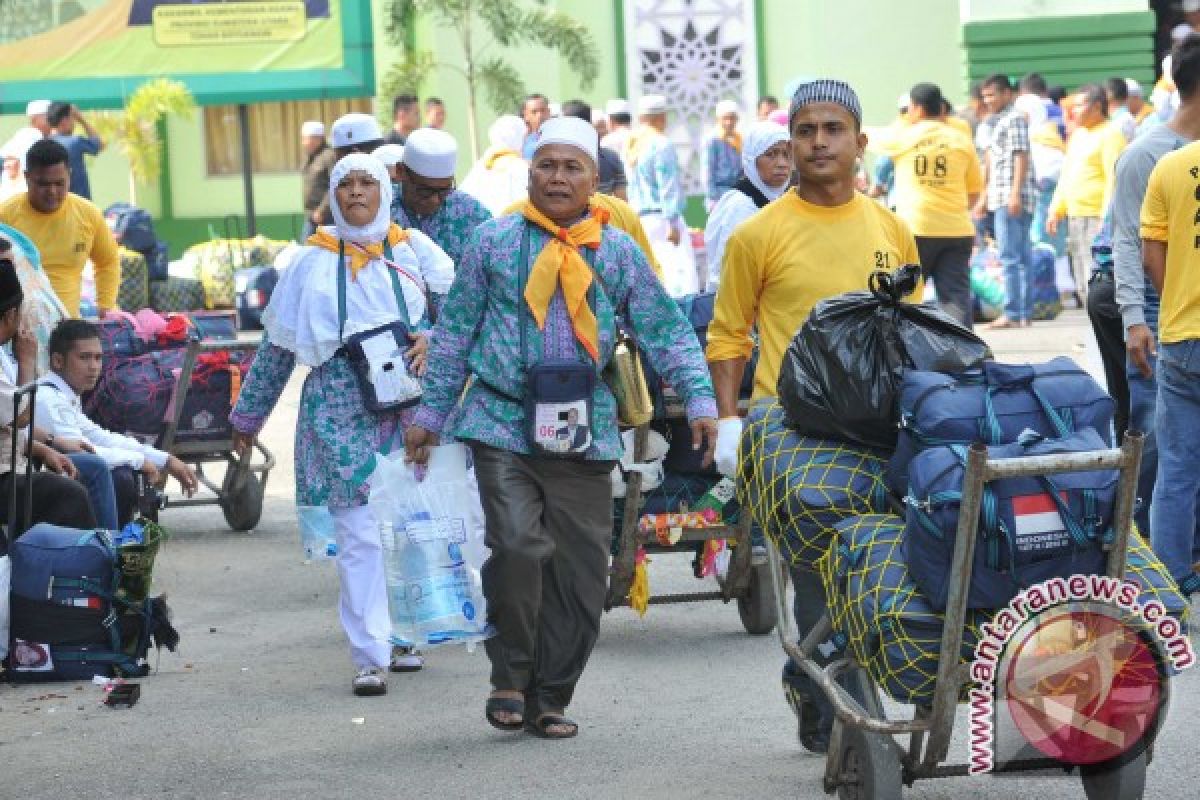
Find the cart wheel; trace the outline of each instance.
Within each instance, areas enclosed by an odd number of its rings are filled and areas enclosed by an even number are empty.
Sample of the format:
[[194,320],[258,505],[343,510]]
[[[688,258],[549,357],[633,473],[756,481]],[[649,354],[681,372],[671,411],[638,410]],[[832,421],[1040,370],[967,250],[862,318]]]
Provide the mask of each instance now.
[[1135,758],[1118,767],[1104,769],[1081,767],[1081,775],[1086,797],[1090,800],[1138,800],[1143,797],[1145,785],[1147,765],[1147,753],[1144,751]]
[[737,598],[739,615],[746,631],[753,635],[766,635],[774,629],[777,622],[777,612],[769,572],[769,563],[752,565],[745,594]]
[[228,525],[233,531],[244,532],[253,529],[261,519],[263,504],[263,490],[261,482],[254,474],[250,473],[246,477],[240,489],[235,492],[225,494],[219,502]]
[[902,796],[902,769],[893,749],[887,745],[884,734],[870,733],[848,725],[843,727],[841,741],[841,774],[838,789],[838,800],[899,800]]

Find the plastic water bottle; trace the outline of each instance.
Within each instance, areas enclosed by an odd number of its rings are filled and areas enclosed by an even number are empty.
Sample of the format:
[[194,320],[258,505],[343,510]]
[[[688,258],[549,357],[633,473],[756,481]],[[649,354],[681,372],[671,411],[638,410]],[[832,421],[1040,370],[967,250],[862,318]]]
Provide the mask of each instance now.
[[461,520],[453,518],[432,518],[426,513],[419,513],[414,518],[380,527],[384,546],[393,642],[401,644],[434,644],[475,636],[482,627],[479,578],[464,561],[462,549],[466,537]]
[[328,508],[324,506],[297,506],[297,512],[301,541],[306,563],[316,560],[333,559],[338,555],[333,517]]

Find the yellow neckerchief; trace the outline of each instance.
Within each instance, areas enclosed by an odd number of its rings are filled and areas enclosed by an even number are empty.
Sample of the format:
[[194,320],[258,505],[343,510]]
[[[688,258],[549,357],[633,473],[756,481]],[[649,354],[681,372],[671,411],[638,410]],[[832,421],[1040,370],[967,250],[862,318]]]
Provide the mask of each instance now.
[[[358,272],[371,260],[375,258],[384,259],[384,247],[382,242],[365,246],[350,243],[345,249],[346,254],[349,258],[352,279],[356,280]],[[339,252],[339,239],[335,233],[330,233],[323,229],[319,229],[307,239],[307,244],[331,251],[335,254]],[[393,247],[409,239],[409,232],[392,222],[387,235],[387,243]]]
[[586,263],[578,248],[587,246],[597,251],[601,243],[603,227],[608,222],[608,212],[594,205],[590,206],[588,216],[569,228],[562,228],[547,217],[527,199],[520,208],[520,213],[531,223],[548,232],[552,237],[534,261],[524,292],[524,297],[539,328],[544,329],[550,303],[557,288],[561,286],[576,337],[595,361],[599,362],[598,323],[587,301],[588,290],[594,278],[591,267]]
[[1058,130],[1057,124],[1052,121],[1048,120],[1037,128],[1031,131],[1030,138],[1031,142],[1050,147],[1061,151],[1065,151],[1065,143]]
[[648,125],[642,125],[630,133],[626,145],[626,160],[631,170],[636,167],[645,149],[659,132],[655,129]]
[[520,154],[512,150],[508,149],[497,148],[493,150],[489,149],[489,152],[484,157],[484,165],[486,169],[493,169],[497,162],[503,158],[508,157],[520,157]]
[[732,134],[726,136],[722,128],[718,126],[713,129],[713,137],[724,142],[734,148],[739,154],[742,152],[743,142],[741,134],[735,129]]
[[1150,102],[1145,102],[1142,108],[1134,118],[1136,124],[1140,125],[1149,115],[1155,112],[1154,106]]

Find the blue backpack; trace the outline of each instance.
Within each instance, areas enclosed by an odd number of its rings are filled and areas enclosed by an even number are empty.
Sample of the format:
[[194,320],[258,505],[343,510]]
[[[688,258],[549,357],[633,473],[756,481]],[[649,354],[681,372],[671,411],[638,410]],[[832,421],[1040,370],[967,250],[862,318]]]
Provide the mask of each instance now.
[[[1104,574],[1106,562],[1104,544],[1112,540],[1112,525],[1119,473],[1113,469],[997,480],[985,486],[968,599],[968,608],[995,609],[1003,607],[1019,590],[1045,580],[1077,574]],[[968,449],[957,445],[930,449],[913,459],[910,469],[911,488],[906,500],[905,558],[910,575],[935,610],[945,611]],[[1019,443],[987,448],[990,459],[1104,450],[1108,445],[1095,431],[1089,429],[1055,441],[1030,432]]]
[[13,645],[10,657],[12,679],[28,681],[61,680],[89,680],[95,675],[141,676],[147,673],[145,658],[152,632],[153,599],[130,604],[121,598],[117,551],[107,533],[39,524],[29,529],[9,546],[13,570],[11,592]]
[[1115,403],[1099,384],[1069,357],[1059,357],[1042,364],[1011,365],[985,361],[981,371],[954,376],[938,372],[912,371],[906,372],[900,394],[900,434],[886,474],[889,488],[898,495],[907,493],[909,463],[920,452],[932,446],[981,444],[998,445],[1015,443],[1023,431],[1031,430],[1046,437],[1062,438],[1082,429],[1093,428],[1107,441],[1112,427]]

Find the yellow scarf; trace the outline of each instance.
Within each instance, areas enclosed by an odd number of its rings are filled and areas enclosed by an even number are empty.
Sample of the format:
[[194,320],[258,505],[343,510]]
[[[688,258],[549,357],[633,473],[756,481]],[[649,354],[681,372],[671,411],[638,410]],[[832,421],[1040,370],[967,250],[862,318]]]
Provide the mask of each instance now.
[[[373,258],[384,258],[384,245],[380,243],[364,246],[351,243],[346,243],[345,252],[349,259],[352,278],[356,280],[358,272]],[[340,240],[337,236],[322,229],[319,229],[307,239],[307,244],[338,253]],[[408,240],[409,232],[394,223],[390,226],[387,236],[388,244],[393,247]]]
[[595,361],[599,362],[598,323],[587,301],[588,290],[593,280],[593,272],[578,249],[585,246],[597,250],[601,243],[603,227],[608,222],[608,212],[596,206],[591,206],[589,216],[569,228],[560,228],[526,199],[519,212],[531,223],[550,233],[552,237],[534,261],[525,289],[524,297],[540,329],[544,329],[550,303],[560,284],[576,337]]
[[512,150],[506,149],[497,149],[485,155],[484,160],[484,165],[486,169],[492,169],[499,160],[506,157],[521,157],[518,153]]
[[714,130],[714,137],[730,145],[740,154],[743,147],[743,140],[741,134],[736,130],[731,134],[726,136],[722,128],[718,126]]

